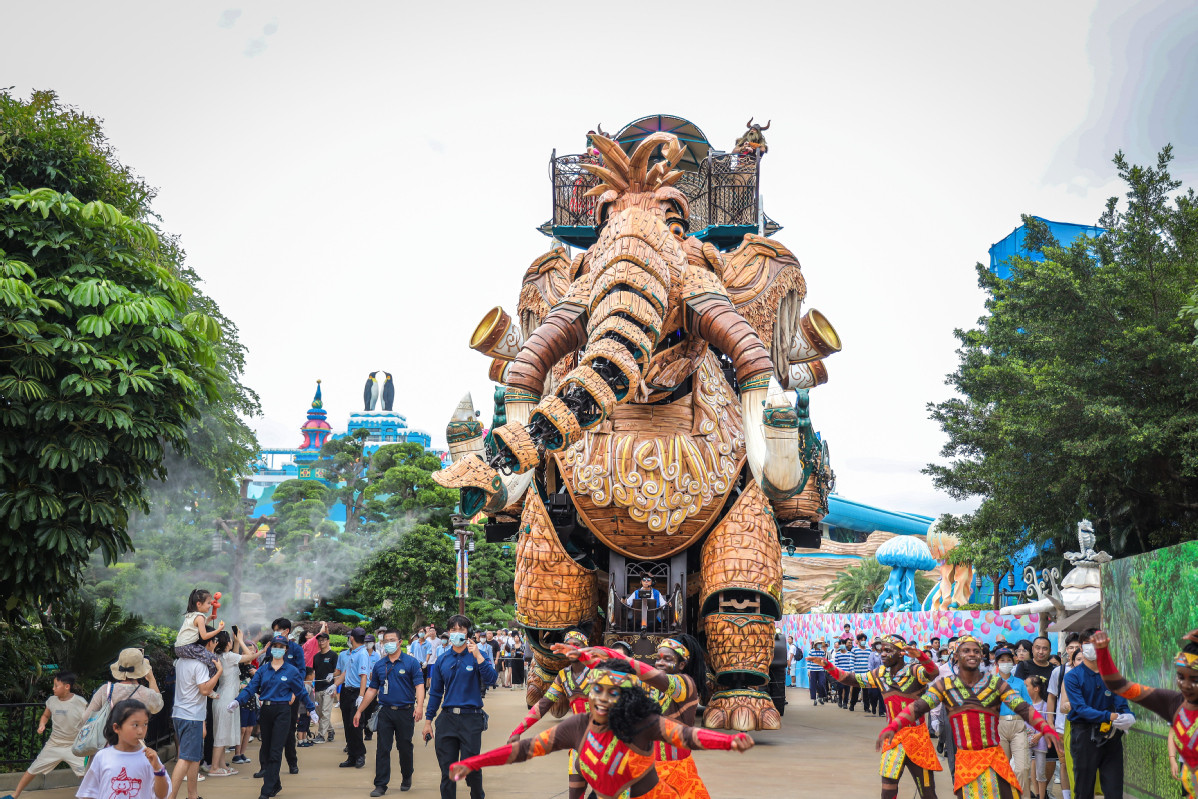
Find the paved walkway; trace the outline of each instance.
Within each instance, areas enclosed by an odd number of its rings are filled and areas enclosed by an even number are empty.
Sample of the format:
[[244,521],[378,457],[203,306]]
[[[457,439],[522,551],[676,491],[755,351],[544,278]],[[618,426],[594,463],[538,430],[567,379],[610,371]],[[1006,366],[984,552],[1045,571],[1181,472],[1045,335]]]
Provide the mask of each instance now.
[[[884,720],[830,706],[812,707],[805,689],[789,689],[789,704],[781,730],[754,734],[761,745],[744,754],[725,752],[696,752],[696,763],[713,799],[752,799],[814,795],[862,798],[877,796],[879,788],[874,742]],[[336,764],[344,759],[339,724],[337,742],[299,750],[299,775],[282,774],[283,791],[279,799],[326,799],[348,797],[366,799],[373,787],[374,743],[369,743],[365,769],[340,769]],[[484,788],[489,799],[547,799],[566,796],[565,753],[557,753],[527,763],[484,770]],[[483,739],[484,750],[501,745],[525,712],[522,690],[489,692],[486,701],[491,724]],[[393,784],[387,795],[415,799],[437,799],[440,775],[432,744],[423,746],[417,729],[413,786],[406,794],[399,793],[399,764],[393,752]],[[261,782],[250,777],[257,768],[257,744],[251,741],[250,764],[241,766],[238,776],[207,779],[198,786],[204,799],[257,799]],[[74,796],[74,788],[39,791],[29,795],[38,799],[67,799]],[[459,784],[461,799],[470,797],[465,783]]]

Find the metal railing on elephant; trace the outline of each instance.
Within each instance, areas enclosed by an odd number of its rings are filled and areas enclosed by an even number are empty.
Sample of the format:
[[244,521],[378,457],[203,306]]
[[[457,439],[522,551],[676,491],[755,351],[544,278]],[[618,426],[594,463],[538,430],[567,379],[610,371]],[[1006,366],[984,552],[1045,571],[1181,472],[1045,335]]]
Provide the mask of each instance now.
[[[687,172],[675,185],[688,199],[690,206],[690,231],[694,233],[713,225],[756,225],[758,221],[758,200],[760,157],[757,153],[712,153],[701,162],[697,172]],[[550,171],[552,190],[552,226],[594,226],[597,198],[584,195],[600,183],[600,179],[583,169],[583,164],[602,164],[601,156],[590,154],[573,154],[557,156],[555,152],[551,158]]]
[[623,599],[615,595],[614,589],[609,589],[608,633],[670,636],[684,631],[684,621],[680,610],[683,606],[681,591],[677,586],[666,601],[660,602],[653,596],[653,592],[636,591],[633,596]]

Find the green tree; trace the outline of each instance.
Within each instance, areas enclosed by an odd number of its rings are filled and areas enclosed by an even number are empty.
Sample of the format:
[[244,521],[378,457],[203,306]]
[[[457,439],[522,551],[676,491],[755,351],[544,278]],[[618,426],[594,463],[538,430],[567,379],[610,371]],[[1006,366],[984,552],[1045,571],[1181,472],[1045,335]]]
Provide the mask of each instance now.
[[927,407],[949,437],[942,453],[952,463],[926,467],[935,484],[957,499],[982,497],[981,505],[959,525],[963,543],[953,559],[1006,561],[1026,545],[1055,541],[1057,553],[1076,546],[1075,522],[1090,517],[1103,547],[1118,555],[1129,555],[1193,538],[1198,524],[1198,354],[1185,313],[1198,315],[1188,297],[1198,280],[1198,202],[1192,189],[1182,193],[1169,172],[1171,147],[1163,148],[1154,167],[1132,166],[1120,152],[1113,162],[1127,189],[1125,203],[1111,197],[1098,224],[1108,231],[1097,239],[1080,239],[1065,249],[1052,239],[1046,226],[1027,215],[1027,247],[1046,259],[1011,258],[1011,277],[1003,281],[980,264],[976,268],[989,312],[972,331],[958,330],[960,366],[947,380],[961,396]]
[[221,328],[213,316],[192,306],[195,293],[185,276],[178,245],[157,232],[149,205],[155,193],[117,160],[97,121],[61,104],[52,93],[38,92],[25,102],[0,91],[0,323],[0,535],[0,597],[9,613],[23,603],[55,600],[78,583],[92,552],[98,549],[109,563],[132,546],[127,527],[129,509],[147,510],[146,483],[167,474],[167,451],[189,452],[189,425],[201,417],[203,403],[218,404],[228,376],[222,375]]
[[349,588],[363,604],[358,607],[364,612],[372,612],[376,619],[383,619],[401,631],[412,630],[431,621],[443,621],[448,612],[456,612],[455,583],[455,558],[453,541],[444,531],[426,524],[418,524],[401,534],[396,545],[380,552],[365,561]]
[[467,614],[475,624],[491,627],[507,627],[515,617],[515,558],[513,548],[504,549],[503,545],[484,542],[481,527],[476,527],[476,548],[469,558],[469,572],[468,597],[466,606]]
[[321,457],[316,465],[326,471],[336,499],[346,506],[345,533],[355,534],[363,521],[367,499],[366,492],[369,485],[367,476],[372,456],[365,452],[365,443],[369,437],[369,431],[363,427],[342,438],[329,438],[321,448]]
[[315,538],[317,533],[335,535],[339,532],[337,526],[326,518],[329,509],[336,500],[335,492],[320,481],[292,479],[280,483],[271,496],[274,514],[278,520],[273,529],[276,534],[276,544],[279,549],[289,544],[302,542],[303,533]]
[[371,458],[367,487],[364,492],[366,518],[377,525],[402,521],[408,524],[423,522],[442,529],[449,528],[451,515],[458,502],[459,491],[443,488],[432,479],[432,474],[442,468],[440,459],[424,450],[417,442],[382,445]]
[[75,672],[87,689],[111,677],[109,665],[116,661],[121,649],[144,646],[147,632],[140,615],[125,615],[116,604],[109,601],[102,604],[85,597],[76,596],[55,604],[49,612],[39,611],[41,627],[52,662],[61,669]]

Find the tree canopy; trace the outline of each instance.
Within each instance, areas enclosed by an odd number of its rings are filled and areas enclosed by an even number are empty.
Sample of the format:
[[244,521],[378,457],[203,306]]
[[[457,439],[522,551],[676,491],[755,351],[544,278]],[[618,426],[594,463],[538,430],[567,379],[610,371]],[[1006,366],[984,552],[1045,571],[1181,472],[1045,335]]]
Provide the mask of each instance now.
[[0,487],[0,598],[10,612],[22,604],[53,600],[77,584],[93,550],[111,563],[132,546],[128,530],[130,509],[148,511],[147,488],[151,481],[166,478],[172,455],[188,456],[197,442],[197,462],[211,474],[222,474],[257,446],[233,411],[256,410],[256,397],[239,385],[241,349],[211,302],[198,293],[177,241],[159,232],[150,205],[155,192],[118,160],[98,121],[60,103],[52,92],[37,92],[26,102],[0,90]]
[[1009,279],[1001,279],[978,263],[978,284],[987,292],[986,315],[973,330],[957,330],[959,366],[946,380],[961,396],[927,407],[949,437],[941,453],[952,463],[926,467],[935,484],[957,499],[982,498],[978,511],[950,523],[964,543],[952,554],[953,561],[972,560],[987,573],[998,573],[1003,562],[1029,544],[1062,552],[1076,545],[1076,522],[1091,518],[1101,545],[1116,555],[1129,555],[1193,538],[1198,530],[1198,354],[1189,317],[1198,317],[1191,294],[1198,282],[1198,204],[1193,189],[1183,192],[1170,174],[1171,148],[1165,147],[1154,166],[1131,166],[1120,152],[1113,162],[1127,188],[1126,199],[1111,198],[1098,224],[1107,231],[1097,239],[1082,238],[1063,248],[1042,222],[1025,215],[1027,249],[1045,258],[1011,257]]

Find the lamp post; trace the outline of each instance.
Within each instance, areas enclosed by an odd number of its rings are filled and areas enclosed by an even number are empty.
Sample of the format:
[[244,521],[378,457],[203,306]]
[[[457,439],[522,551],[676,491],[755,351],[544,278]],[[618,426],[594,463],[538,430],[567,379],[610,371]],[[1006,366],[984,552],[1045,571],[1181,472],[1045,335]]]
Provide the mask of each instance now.
[[465,600],[468,594],[469,554],[474,551],[473,531],[468,529],[469,519],[461,515],[454,514],[451,519],[455,537],[456,583],[456,592],[459,603],[459,615],[465,615]]
[[232,606],[239,611],[245,547],[248,541],[252,539],[259,528],[265,524],[275,524],[276,516],[262,516],[255,519],[248,519],[257,502],[248,497],[248,486],[251,478],[241,478],[240,503],[242,512],[238,518],[215,520],[216,530],[230,540],[234,546],[233,557],[233,566],[230,579]]

